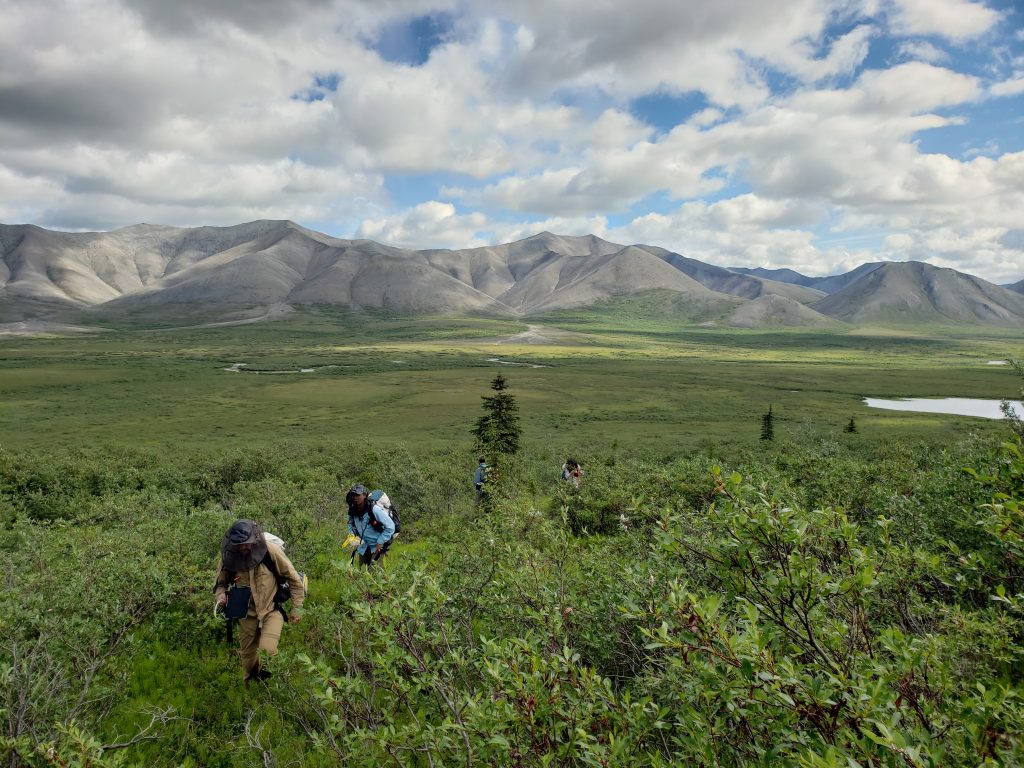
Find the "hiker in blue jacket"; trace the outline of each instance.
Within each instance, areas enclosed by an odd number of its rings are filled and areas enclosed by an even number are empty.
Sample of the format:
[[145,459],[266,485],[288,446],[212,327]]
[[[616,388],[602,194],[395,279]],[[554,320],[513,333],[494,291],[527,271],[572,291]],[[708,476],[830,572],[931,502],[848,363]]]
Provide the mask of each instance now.
[[477,469],[474,474],[474,486],[476,493],[476,500],[479,505],[482,498],[484,485],[488,478],[489,468],[484,457],[480,457]]
[[355,552],[359,557],[359,564],[369,566],[386,554],[395,533],[395,524],[390,515],[383,506],[371,502],[366,487],[357,483],[347,492],[346,499],[349,514],[348,526],[351,533],[361,540]]

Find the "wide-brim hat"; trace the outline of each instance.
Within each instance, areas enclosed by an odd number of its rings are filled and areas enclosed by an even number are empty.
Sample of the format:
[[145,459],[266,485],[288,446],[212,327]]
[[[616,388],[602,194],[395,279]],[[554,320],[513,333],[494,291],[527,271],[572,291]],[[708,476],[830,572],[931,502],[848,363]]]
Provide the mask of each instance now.
[[[222,564],[225,569],[231,571],[242,571],[251,570],[262,561],[267,554],[267,544],[265,536],[259,524],[252,520],[238,520],[227,530],[222,543]],[[252,545],[250,552],[246,554],[240,551],[240,547],[246,544]]]

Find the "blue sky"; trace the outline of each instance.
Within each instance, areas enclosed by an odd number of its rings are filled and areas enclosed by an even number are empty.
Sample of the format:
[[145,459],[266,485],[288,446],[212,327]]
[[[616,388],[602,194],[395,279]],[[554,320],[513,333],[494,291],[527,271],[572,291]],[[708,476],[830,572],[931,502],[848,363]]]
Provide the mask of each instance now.
[[718,265],[786,267],[814,275],[841,273],[866,261],[919,259],[1005,284],[1024,278],[1024,10],[1016,0],[650,0],[597,4],[589,0],[390,0],[249,0],[242,2],[131,0],[0,0],[0,221],[68,230],[106,230],[142,222],[180,226],[229,225],[260,218],[287,219],[341,238],[359,237],[411,248],[458,248],[516,240],[543,230],[660,246]]

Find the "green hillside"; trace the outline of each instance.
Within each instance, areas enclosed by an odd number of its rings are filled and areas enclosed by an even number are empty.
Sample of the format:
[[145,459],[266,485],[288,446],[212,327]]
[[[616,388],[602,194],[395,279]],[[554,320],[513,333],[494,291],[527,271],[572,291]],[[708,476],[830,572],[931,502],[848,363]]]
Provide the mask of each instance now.
[[[1005,423],[980,419],[868,410],[862,396],[1017,397],[1022,382],[1014,370],[987,361],[1020,355],[1020,342],[998,331],[982,336],[863,329],[845,333],[727,331],[620,317],[616,311],[542,321],[542,327],[493,320],[418,320],[322,311],[271,324],[174,331],[115,330],[86,336],[0,339],[0,671],[0,759],[13,766],[658,766],[681,765],[925,766],[1012,765],[1024,761],[1024,639],[1022,635],[1024,458]],[[302,620],[286,628],[268,682],[243,686],[237,659],[213,610],[212,584],[221,536],[237,518],[254,518],[287,542],[286,552],[312,581]],[[344,491],[356,481],[385,489],[401,507],[404,529],[382,569],[358,572],[344,552]],[[474,501],[472,428],[496,373],[505,376],[520,413],[524,451],[502,465],[481,508]],[[579,490],[559,481],[559,465],[572,453],[584,466]],[[772,405],[776,439],[760,441],[761,416]]]

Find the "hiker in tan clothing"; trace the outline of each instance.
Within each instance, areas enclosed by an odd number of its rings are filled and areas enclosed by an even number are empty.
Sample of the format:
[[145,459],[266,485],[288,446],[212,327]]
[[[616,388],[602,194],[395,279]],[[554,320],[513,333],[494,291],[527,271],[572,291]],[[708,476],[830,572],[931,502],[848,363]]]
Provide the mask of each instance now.
[[250,520],[239,520],[232,525],[223,539],[215,589],[217,605],[225,610],[227,617],[239,618],[239,655],[245,680],[265,680],[271,673],[261,667],[259,651],[275,656],[286,616],[284,606],[278,601],[279,581],[286,581],[290,589],[291,613],[286,617],[295,624],[300,620],[299,610],[306,596],[302,579],[281,547],[266,538],[258,523]]

